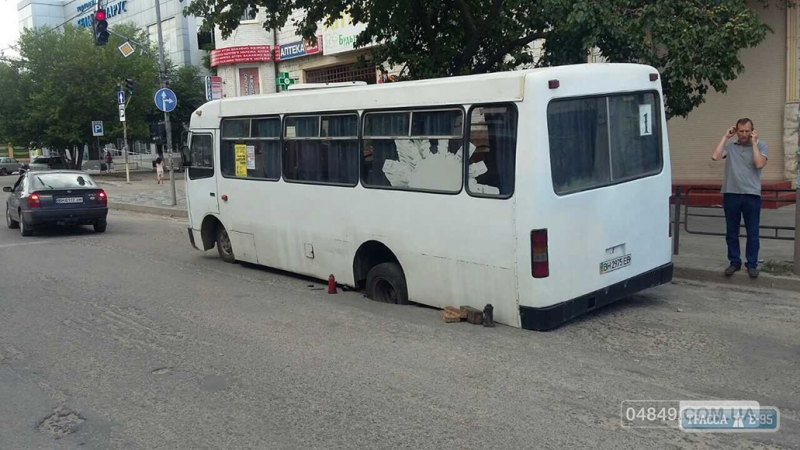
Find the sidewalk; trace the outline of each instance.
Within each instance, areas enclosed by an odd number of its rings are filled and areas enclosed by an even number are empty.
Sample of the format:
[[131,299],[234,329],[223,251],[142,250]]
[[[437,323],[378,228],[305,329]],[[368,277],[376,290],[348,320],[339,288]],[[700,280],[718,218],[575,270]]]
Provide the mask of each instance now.
[[[732,284],[760,288],[774,288],[791,290],[800,292],[800,277],[791,276],[790,264],[793,260],[794,240],[781,240],[765,239],[769,235],[775,235],[773,230],[762,230],[762,235],[759,258],[765,262],[761,266],[761,275],[755,280],[749,278],[745,269],[728,278],[722,273],[727,266],[727,248],[724,236],[693,234],[686,231],[682,224],[679,239],[680,246],[679,255],[673,255],[676,278]],[[169,179],[160,185],[156,183],[155,173],[150,170],[130,171],[131,183],[126,183],[125,172],[121,170],[106,174],[93,173],[94,178],[109,195],[109,208],[183,218],[187,218],[184,176],[182,172],[175,172],[177,206],[171,206],[171,195]],[[717,218],[689,217],[689,231],[724,233],[725,223],[720,209],[700,208],[691,208],[689,212],[721,215]],[[774,210],[762,210],[761,226],[794,226],[795,206],[789,206]],[[740,245],[743,258],[746,245],[745,238],[740,238]],[[793,237],[792,231],[780,231],[779,236]]]
[[165,174],[165,179],[162,184],[157,184],[155,172],[151,170],[130,171],[130,185],[126,180],[126,175],[124,169],[107,174],[94,173],[90,170],[94,179],[108,194],[110,209],[116,209],[186,218],[187,213],[184,176],[182,172],[175,172],[175,184],[177,205],[172,206],[171,188],[168,170]]

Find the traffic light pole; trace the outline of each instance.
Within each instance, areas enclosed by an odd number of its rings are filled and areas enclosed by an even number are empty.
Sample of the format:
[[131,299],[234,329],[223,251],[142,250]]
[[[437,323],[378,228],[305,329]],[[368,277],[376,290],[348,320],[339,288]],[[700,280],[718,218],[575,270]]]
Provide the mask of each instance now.
[[[160,0],[155,0],[156,22],[158,39],[159,61],[159,75],[162,88],[166,88],[166,71],[163,42],[162,26],[160,8]],[[174,176],[174,168],[171,131],[171,125],[168,111],[164,113],[166,133],[167,147],[169,153],[170,165],[171,205],[173,206],[177,205],[176,194],[176,190]]]

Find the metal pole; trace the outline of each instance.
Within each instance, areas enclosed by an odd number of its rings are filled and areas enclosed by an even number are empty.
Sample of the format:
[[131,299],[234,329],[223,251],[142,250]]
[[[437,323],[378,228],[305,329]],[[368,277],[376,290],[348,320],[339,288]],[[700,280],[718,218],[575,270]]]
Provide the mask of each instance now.
[[674,214],[673,237],[673,254],[678,256],[679,252],[679,246],[680,224],[680,213],[681,191],[681,187],[677,185],[674,206]]
[[[128,155],[127,127],[127,116],[123,122],[123,129],[124,133],[123,142],[123,149],[125,158],[126,182],[128,184],[130,184],[129,168]],[[122,91],[122,85],[120,82],[119,87],[120,91]],[[125,108],[128,105],[124,104],[120,107]]]
[[[800,239],[798,239],[798,229],[800,229],[800,186],[799,184],[796,190],[795,207],[796,212],[795,216],[794,241],[794,260],[793,271],[795,275],[800,275]],[[800,173],[797,177],[800,178]]]
[[[157,28],[159,57],[159,75],[162,88],[166,88],[166,73],[165,60],[163,46],[163,40],[161,16],[160,11],[160,0],[154,0],[157,24]],[[164,113],[166,131],[167,147],[169,153],[170,165],[171,204],[171,206],[177,205],[176,194],[176,190],[174,176],[174,170],[172,142],[171,135],[171,125],[168,112]]]

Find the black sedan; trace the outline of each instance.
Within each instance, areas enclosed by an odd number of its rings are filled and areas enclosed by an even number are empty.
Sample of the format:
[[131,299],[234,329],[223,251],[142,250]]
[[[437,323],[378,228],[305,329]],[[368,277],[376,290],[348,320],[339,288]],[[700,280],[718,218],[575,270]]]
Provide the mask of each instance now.
[[96,232],[105,232],[107,225],[107,196],[104,190],[99,188],[87,173],[79,171],[58,170],[56,171],[28,171],[21,175],[13,187],[4,187],[4,192],[10,192],[6,208],[6,220],[9,228],[19,228],[23,236],[30,236],[37,226],[52,224],[81,225],[93,225]]

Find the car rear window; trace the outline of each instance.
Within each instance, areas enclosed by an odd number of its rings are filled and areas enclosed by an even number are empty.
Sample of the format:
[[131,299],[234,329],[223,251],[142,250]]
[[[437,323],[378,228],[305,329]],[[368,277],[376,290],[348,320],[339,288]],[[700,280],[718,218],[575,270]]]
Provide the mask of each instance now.
[[32,162],[32,163],[37,164],[44,164],[48,162],[49,162],[49,158],[35,158]]
[[63,189],[76,188],[97,187],[94,182],[87,174],[71,173],[55,173],[51,174],[39,174],[33,176],[34,190],[49,189]]

